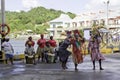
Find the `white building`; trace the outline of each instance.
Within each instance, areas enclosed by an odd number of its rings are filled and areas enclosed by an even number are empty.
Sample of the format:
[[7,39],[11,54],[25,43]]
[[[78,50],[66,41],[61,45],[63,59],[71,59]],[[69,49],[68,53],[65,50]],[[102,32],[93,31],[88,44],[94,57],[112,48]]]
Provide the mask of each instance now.
[[[84,29],[85,28],[92,28],[90,27],[94,24],[93,23],[100,25],[102,24],[108,28],[116,27],[116,26],[120,27],[120,11],[109,11],[108,13],[108,20],[107,18],[107,16],[105,12],[103,11],[98,11],[100,12],[90,13],[86,13],[76,16],[72,21],[76,27],[79,27]],[[107,20],[106,22],[107,19],[108,21],[107,26],[106,24]]]
[[50,33],[50,35],[54,36],[56,38],[60,37],[61,32],[63,32],[71,27],[72,27],[71,24],[72,19],[67,15],[65,14],[61,14],[60,17],[57,18],[49,22],[50,26],[50,27],[51,28],[47,29]]
[[[88,31],[91,27],[93,24],[101,25],[101,24],[105,26],[106,28],[110,29],[114,29],[114,31],[118,28],[120,28],[120,11],[118,10],[114,11],[110,10],[108,12],[108,17],[107,19],[107,14],[103,11],[96,12],[92,13],[94,12],[85,13],[80,15],[78,15],[73,19],[71,19],[68,15],[64,14],[61,14],[60,17],[57,18],[51,21],[50,22],[50,28],[46,30],[50,31],[50,34],[56,37],[57,38],[59,38],[61,33],[61,32],[65,32],[67,30],[82,29],[86,30]],[[108,20],[107,26],[106,23],[107,21],[105,20]]]

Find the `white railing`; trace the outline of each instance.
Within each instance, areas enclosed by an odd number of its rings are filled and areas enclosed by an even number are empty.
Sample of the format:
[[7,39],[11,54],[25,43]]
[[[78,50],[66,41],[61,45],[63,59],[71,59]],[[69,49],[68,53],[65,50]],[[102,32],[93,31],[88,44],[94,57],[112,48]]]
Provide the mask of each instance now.
[[120,25],[108,25],[107,28],[120,28]]

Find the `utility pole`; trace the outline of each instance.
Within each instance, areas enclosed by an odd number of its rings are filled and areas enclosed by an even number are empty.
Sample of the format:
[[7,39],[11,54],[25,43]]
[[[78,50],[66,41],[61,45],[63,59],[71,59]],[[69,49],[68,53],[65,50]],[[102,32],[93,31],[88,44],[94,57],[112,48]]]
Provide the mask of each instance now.
[[109,6],[109,0],[107,2],[107,27],[108,25],[108,18]]
[[[2,20],[2,24],[5,24],[5,0],[1,0],[1,10]],[[3,27],[2,28],[3,30]]]
[[0,26],[0,33],[1,35],[0,40],[1,42],[0,43],[1,44],[0,47],[0,60],[4,59],[3,58],[3,52],[2,51],[3,47],[2,49],[3,37],[4,37],[1,33],[3,30],[4,32],[4,25],[2,24],[5,24],[5,0],[1,0],[1,15],[0,16],[1,20],[0,24],[1,28]]
[[104,2],[106,5],[106,28],[108,25],[108,18],[109,12],[108,14],[109,10],[109,5],[110,1],[108,0],[106,1],[108,2]]
[[[2,32],[6,31],[4,29],[5,26],[3,24],[5,24],[5,0],[1,0],[1,19],[2,17],[1,21],[1,25],[2,25],[0,31],[4,31]],[[1,33],[1,46],[2,44],[2,40],[5,36],[4,37]]]

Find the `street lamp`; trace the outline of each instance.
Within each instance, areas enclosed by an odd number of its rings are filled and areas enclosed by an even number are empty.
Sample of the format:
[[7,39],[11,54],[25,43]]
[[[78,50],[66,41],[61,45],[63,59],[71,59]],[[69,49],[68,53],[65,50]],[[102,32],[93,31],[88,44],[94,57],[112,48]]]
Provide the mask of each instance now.
[[[0,24],[4,24],[5,24],[5,0],[1,0],[1,23]],[[5,27],[4,29],[4,25],[2,25],[1,29],[0,30],[0,31],[4,31]],[[3,38],[2,33],[0,39],[1,37],[1,43],[2,45],[2,40]],[[0,47],[1,47],[1,46],[0,45]]]
[[107,5],[106,12],[106,26],[108,26],[108,10],[110,9],[108,9],[110,1],[108,0],[106,0],[108,1],[103,3]]
[[5,24],[5,0],[1,0],[1,12],[2,20],[2,24]]

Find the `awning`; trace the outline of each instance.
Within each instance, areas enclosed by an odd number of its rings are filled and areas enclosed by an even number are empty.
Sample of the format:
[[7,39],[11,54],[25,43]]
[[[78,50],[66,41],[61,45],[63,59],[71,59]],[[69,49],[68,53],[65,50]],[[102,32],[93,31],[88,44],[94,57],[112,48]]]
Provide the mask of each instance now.
[[99,29],[99,32],[105,33],[109,33],[109,30],[105,29],[106,28],[103,28]]

